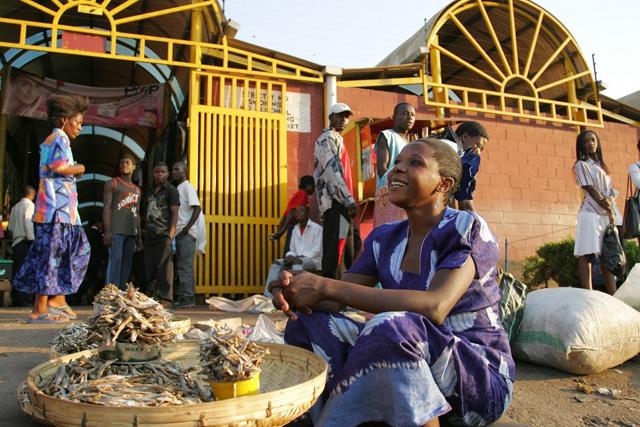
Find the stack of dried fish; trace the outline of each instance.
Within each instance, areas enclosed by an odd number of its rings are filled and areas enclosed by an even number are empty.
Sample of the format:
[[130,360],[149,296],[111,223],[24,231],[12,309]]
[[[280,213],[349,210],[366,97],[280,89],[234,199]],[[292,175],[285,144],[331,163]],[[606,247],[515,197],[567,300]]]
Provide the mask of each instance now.
[[53,376],[46,378],[39,378],[36,385],[46,395],[78,402],[109,406],[161,406],[191,404],[212,401],[213,397],[210,388],[198,378],[199,368],[184,369],[178,363],[160,360],[137,365],[127,364],[117,364],[112,361],[102,361],[96,356],[79,358],[60,366]]
[[202,343],[200,360],[202,369],[209,379],[219,381],[238,381],[248,379],[255,373],[260,371],[259,367],[264,356],[268,353],[268,349],[246,339],[240,331],[222,327],[215,330],[213,335]]
[[75,322],[65,327],[53,338],[51,350],[58,355],[64,355],[91,349],[97,348],[100,340],[100,336],[90,328],[89,324],[82,322]]
[[176,334],[170,324],[171,314],[164,309],[160,303],[138,291],[130,283],[126,291],[121,290],[113,285],[106,286],[96,297],[94,302],[101,307],[100,311],[88,320],[90,328],[100,334],[103,341],[112,342],[116,341],[146,344],[158,344],[173,340]]

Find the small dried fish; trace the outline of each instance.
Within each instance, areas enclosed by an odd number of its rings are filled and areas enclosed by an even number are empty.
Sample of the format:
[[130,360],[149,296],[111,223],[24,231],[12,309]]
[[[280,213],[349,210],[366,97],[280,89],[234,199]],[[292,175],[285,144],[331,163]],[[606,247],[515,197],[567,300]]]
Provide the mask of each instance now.
[[52,340],[52,350],[59,355],[64,355],[91,349],[97,348],[101,337],[93,331],[87,323],[83,322],[77,322],[69,325],[62,329]]
[[52,344],[52,351],[59,355],[64,355],[96,348],[103,342],[111,343],[116,341],[146,344],[158,344],[171,341],[175,338],[176,334],[170,323],[171,315],[159,303],[136,290],[130,283],[126,291],[121,290],[114,285],[107,285],[96,296],[94,301],[102,309],[85,322],[74,323],[61,330],[54,338]]
[[43,393],[58,398],[79,402],[110,406],[159,406],[191,404],[212,401],[213,397],[211,391],[198,376],[200,368],[185,369],[175,362],[159,360],[137,365],[125,364],[118,364],[113,361],[103,361],[94,356],[80,358],[59,366],[56,372],[50,377],[37,379],[37,386]]
[[241,332],[224,327],[216,327],[212,336],[201,343],[200,364],[208,378],[220,381],[237,381],[250,378],[255,373],[260,371],[259,367],[264,356],[269,353],[268,349],[246,339]]
[[175,330],[171,327],[170,320],[172,315],[163,308],[161,304],[140,292],[129,283],[126,291],[120,290],[114,285],[107,285],[96,295],[94,302],[101,307],[100,312],[91,317],[88,321],[90,329],[96,332],[101,337],[102,341],[111,342],[118,341],[145,344],[159,344],[173,340],[176,335]]

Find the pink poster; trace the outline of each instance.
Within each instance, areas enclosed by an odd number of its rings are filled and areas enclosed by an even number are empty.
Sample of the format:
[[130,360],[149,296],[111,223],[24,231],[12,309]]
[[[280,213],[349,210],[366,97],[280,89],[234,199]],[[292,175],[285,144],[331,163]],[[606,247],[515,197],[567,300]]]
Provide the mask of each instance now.
[[43,120],[47,120],[46,109],[46,99],[51,94],[74,94],[89,97],[90,105],[84,116],[84,124],[100,125],[118,127],[150,127],[154,128],[162,126],[164,93],[164,87],[160,84],[124,87],[108,88],[84,86],[65,82],[49,78],[40,77],[11,67],[7,81],[6,90],[2,106],[2,114],[26,117]]

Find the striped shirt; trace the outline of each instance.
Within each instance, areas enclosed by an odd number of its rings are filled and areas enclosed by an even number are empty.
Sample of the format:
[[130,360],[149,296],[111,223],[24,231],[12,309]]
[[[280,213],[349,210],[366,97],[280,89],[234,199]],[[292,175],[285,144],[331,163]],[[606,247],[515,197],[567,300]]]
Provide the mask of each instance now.
[[583,187],[588,186],[592,186],[604,197],[615,197],[617,193],[612,186],[611,179],[599,163],[590,158],[585,161],[580,160],[575,163],[574,168],[577,181],[583,192],[583,200],[580,208],[580,212],[584,212],[595,213],[601,215],[608,215],[606,210],[599,205]]

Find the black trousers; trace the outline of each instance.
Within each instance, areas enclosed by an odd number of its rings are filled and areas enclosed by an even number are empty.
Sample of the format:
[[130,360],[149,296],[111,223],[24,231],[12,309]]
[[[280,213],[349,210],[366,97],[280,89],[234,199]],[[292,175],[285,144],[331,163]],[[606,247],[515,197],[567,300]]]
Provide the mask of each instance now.
[[[25,239],[12,247],[13,254],[12,279],[16,276],[24,262],[25,258],[32,243],[33,242]],[[11,294],[13,306],[29,306],[33,305],[33,295],[18,291],[12,288]]]
[[322,276],[337,279],[341,278],[341,266],[339,262],[339,246],[340,223],[342,217],[349,223],[349,231],[342,260],[353,261],[353,244],[348,241],[353,238],[352,228],[353,224],[346,208],[344,205],[334,200],[331,208],[325,211],[323,215],[323,243],[322,266]]
[[144,240],[143,244],[144,250],[146,291],[147,295],[154,297],[162,301],[169,302],[173,302],[173,265],[171,245],[171,240],[167,237]]

